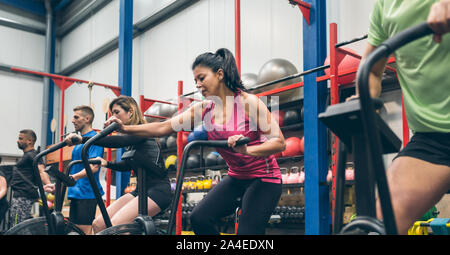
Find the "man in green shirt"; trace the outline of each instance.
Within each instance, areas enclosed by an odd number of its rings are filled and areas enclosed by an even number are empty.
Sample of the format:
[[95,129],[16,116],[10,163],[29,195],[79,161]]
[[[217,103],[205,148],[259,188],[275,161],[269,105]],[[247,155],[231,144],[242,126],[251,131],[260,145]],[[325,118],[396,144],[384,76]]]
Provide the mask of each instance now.
[[[409,127],[414,133],[413,137],[392,162],[387,171],[387,175],[395,217],[399,234],[406,234],[409,227],[442,198],[445,193],[450,189],[450,34],[446,34],[450,29],[450,0],[378,0],[375,4],[370,19],[368,43],[363,54],[363,60],[370,53],[382,42],[407,28],[420,23],[426,21],[436,34],[421,38],[397,50],[394,55],[396,60],[398,76],[404,98],[405,110]],[[369,77],[371,97],[378,97],[381,92],[381,81],[388,58],[380,60],[373,68]],[[378,218],[382,218],[381,209],[378,202],[377,209]]]

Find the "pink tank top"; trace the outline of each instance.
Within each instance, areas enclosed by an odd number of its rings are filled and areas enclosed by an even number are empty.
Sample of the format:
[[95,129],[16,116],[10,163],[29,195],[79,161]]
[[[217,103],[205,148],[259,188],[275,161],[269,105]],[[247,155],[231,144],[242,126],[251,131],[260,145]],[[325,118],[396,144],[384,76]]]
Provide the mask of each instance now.
[[[256,130],[255,125],[251,125],[249,118],[246,114],[241,102],[240,90],[235,93],[234,100],[233,113],[226,123],[221,125],[214,123],[213,111],[215,104],[211,101],[204,110],[202,116],[209,140],[227,140],[229,136],[237,135],[241,134],[246,137],[250,137],[250,142],[247,146],[257,145],[262,143],[267,140],[260,130]],[[274,155],[263,157],[257,157],[241,154],[236,152],[231,148],[216,148],[217,152],[223,157],[226,162],[229,169],[228,175],[238,179],[244,179],[261,178],[263,182],[281,183],[281,175],[279,166]]]

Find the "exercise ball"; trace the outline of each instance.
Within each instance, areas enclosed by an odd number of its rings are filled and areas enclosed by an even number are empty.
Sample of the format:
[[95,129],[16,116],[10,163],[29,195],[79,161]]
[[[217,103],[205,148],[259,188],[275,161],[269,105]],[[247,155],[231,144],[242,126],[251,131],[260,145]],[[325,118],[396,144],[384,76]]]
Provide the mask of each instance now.
[[[270,60],[263,64],[259,71],[257,81],[258,85],[280,79],[298,73],[297,68],[288,60],[279,58],[275,58]],[[303,87],[297,88],[275,94],[272,96],[279,96],[279,103],[283,103],[303,98]],[[294,84],[302,81],[302,77],[297,77],[299,78],[290,79],[286,81],[280,82],[252,91],[251,92],[256,94],[260,92],[282,87],[288,85]]]
[[285,112],[282,110],[274,110],[276,111],[272,111],[271,114],[272,118],[274,118],[277,123],[278,123],[280,127],[284,126],[284,120]]
[[165,161],[165,168],[167,169],[172,168],[176,168],[177,158],[177,156],[175,155],[171,155],[167,157]]
[[257,85],[257,81],[258,77],[256,74],[252,73],[245,73],[241,75],[241,80],[243,84],[246,89],[250,89],[256,86]]
[[177,112],[178,107],[176,106],[178,105],[174,105],[178,102],[177,101],[172,99],[173,100],[170,100],[166,101],[173,104],[170,104],[162,103],[160,107],[160,116],[167,117],[172,117],[172,115],[176,112]]
[[301,139],[297,137],[290,137],[285,140],[286,145],[286,149],[282,152],[282,156],[285,157],[289,157],[301,155],[304,153],[301,150]]
[[166,147],[169,148],[173,148],[177,146],[177,140],[176,135],[169,135],[171,136],[167,137],[166,142]]
[[[145,114],[150,115],[156,116],[160,116],[160,108],[162,106],[158,103],[154,103],[146,112]],[[150,117],[146,117],[146,121],[149,122],[157,122],[161,120],[158,118]]]
[[217,165],[219,153],[215,151],[210,152],[206,157],[205,160],[205,166],[210,167],[208,166],[213,166]]
[[208,140],[208,134],[204,125],[199,126],[195,127],[193,131],[189,133],[188,138],[187,136],[187,141],[190,142],[197,140]]
[[[360,59],[354,57],[349,55],[345,55],[345,56],[338,66],[338,73],[348,70],[352,68],[358,67],[360,62]],[[354,82],[356,77],[356,72],[348,74],[347,75],[338,77],[338,80],[339,84],[348,84]],[[329,65],[330,63],[330,56],[326,56],[328,57],[325,60],[324,65]],[[351,49],[342,47],[344,48],[341,49],[345,49],[345,50],[353,53],[359,55],[358,53]],[[324,70],[324,71],[326,75],[330,75],[330,68],[328,68]]]
[[287,110],[284,115],[284,125],[286,126],[296,124],[300,122],[300,115],[297,110]]
[[200,155],[196,154],[191,154],[193,155],[189,155],[186,161],[185,166],[186,169],[199,168],[200,166]]

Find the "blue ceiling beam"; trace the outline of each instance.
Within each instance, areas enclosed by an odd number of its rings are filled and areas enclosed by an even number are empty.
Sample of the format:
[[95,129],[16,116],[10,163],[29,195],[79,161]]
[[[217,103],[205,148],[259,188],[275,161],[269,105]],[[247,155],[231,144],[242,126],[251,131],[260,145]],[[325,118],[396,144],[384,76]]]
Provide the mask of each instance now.
[[54,8],[54,12],[57,12],[63,9],[67,6],[73,1],[71,0],[61,0]]
[[46,15],[46,11],[45,7],[44,2],[25,0],[0,0],[0,3],[11,6],[15,8],[23,10],[40,16],[44,16]]

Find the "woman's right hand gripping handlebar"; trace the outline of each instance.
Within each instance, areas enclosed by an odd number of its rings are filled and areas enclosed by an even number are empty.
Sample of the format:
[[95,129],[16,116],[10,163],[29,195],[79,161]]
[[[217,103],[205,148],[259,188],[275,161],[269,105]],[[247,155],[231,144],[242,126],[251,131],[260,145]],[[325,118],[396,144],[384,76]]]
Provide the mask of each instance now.
[[111,116],[108,120],[104,122],[104,129],[113,123],[117,123],[118,125],[116,131],[122,133],[124,132],[124,128],[125,126],[123,122],[121,120],[114,116]]

